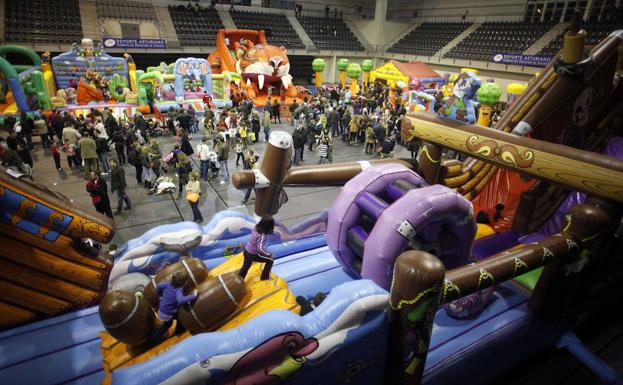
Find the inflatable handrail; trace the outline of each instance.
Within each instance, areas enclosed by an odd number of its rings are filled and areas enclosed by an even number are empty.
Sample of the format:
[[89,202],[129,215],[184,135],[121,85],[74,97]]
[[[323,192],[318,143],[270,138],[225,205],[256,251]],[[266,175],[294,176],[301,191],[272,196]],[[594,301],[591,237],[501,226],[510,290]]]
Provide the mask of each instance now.
[[[223,256],[225,248],[237,246],[241,243],[245,244],[256,222],[253,217],[233,210],[224,210],[214,215],[208,224],[201,226],[192,222],[181,222],[176,224],[162,225],[149,230],[139,237],[130,240],[120,247],[115,256],[115,264],[110,276],[110,282],[124,274],[139,271],[148,273],[165,263],[174,261],[179,258],[179,252],[191,251],[194,256],[203,259],[209,259],[216,255]],[[299,240],[309,237],[316,237],[326,232],[326,226],[328,210],[324,210],[291,227],[276,224],[275,233],[269,237],[269,245],[274,252],[273,244],[277,250],[288,241]],[[315,244],[320,242],[311,242]]]
[[407,115],[413,122],[402,127],[410,133],[406,136],[417,137],[429,142],[444,146],[481,159],[487,162],[527,174],[575,189],[587,192],[623,203],[623,161],[607,156],[562,145],[519,136],[500,131],[474,125],[469,125],[439,118],[430,113],[416,112]]
[[112,384],[143,385],[166,383],[189,383],[210,378],[210,368],[215,371],[229,370],[236,361],[251,349],[255,348],[274,337],[286,333],[298,334],[307,339],[312,339],[319,343],[316,350],[307,355],[308,361],[321,356],[345,342],[349,330],[357,328],[370,321],[368,315],[371,311],[383,315],[389,294],[369,280],[359,280],[345,283],[334,288],[321,305],[312,312],[302,317],[291,312],[283,310],[277,310],[266,313],[248,322],[237,328],[225,331],[201,334],[190,337],[154,358],[140,364],[117,370],[113,373]]
[[610,236],[606,232],[615,228],[617,219],[611,215],[613,208],[602,199],[593,199],[592,203],[576,205],[569,211],[560,233],[546,239],[517,249],[505,251],[483,260],[448,271],[437,257],[420,251],[407,251],[398,256],[394,269],[394,280],[392,284],[390,302],[392,327],[401,333],[392,342],[398,346],[399,339],[412,333],[418,336],[411,346],[424,346],[414,354],[418,364],[413,371],[405,370],[410,363],[395,359],[409,350],[404,350],[396,352],[390,351],[395,356],[387,362],[392,366],[387,373],[401,378],[400,383],[420,384],[428,350],[434,317],[419,317],[419,322],[401,324],[417,309],[419,315],[434,313],[438,305],[490,288],[494,285],[524,274],[537,268],[555,262],[561,262],[560,266],[541,276],[538,285],[538,294],[531,297],[530,308],[537,313],[543,303],[551,304],[554,299],[546,297],[556,296],[555,303],[570,303],[564,297],[568,293],[562,293],[561,287],[568,287],[560,280],[571,279],[570,273],[578,273],[584,268],[587,258],[580,251],[591,247],[590,243],[599,235]]

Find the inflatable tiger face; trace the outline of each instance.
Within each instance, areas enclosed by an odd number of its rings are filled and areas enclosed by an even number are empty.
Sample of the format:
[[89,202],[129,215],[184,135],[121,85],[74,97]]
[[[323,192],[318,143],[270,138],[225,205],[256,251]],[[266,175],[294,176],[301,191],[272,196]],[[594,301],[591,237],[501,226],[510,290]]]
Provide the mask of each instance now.
[[278,46],[258,44],[250,47],[242,45],[238,48],[236,55],[238,59],[236,63],[236,69],[243,79],[255,82],[257,82],[259,89],[263,89],[265,84],[280,83],[286,89],[292,85],[292,77],[289,73],[290,67],[289,61],[286,53],[286,49],[282,46]]

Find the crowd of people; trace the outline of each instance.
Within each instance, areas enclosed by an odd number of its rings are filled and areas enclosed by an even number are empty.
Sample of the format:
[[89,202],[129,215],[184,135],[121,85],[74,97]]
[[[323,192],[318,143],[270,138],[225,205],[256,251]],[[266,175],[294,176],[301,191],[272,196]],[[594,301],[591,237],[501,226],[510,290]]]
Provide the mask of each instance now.
[[[126,169],[133,166],[137,185],[145,187],[147,195],[177,189],[177,199],[186,197],[196,222],[204,221],[199,208],[201,196],[201,183],[213,180],[221,184],[229,183],[230,176],[230,156],[236,168],[251,170],[259,167],[260,159],[250,146],[261,141],[268,141],[272,125],[279,123],[284,112],[293,128],[293,167],[304,163],[305,152],[316,152],[319,164],[332,163],[336,141],[341,139],[347,146],[362,146],[362,156],[393,157],[395,144],[400,142],[401,122],[407,110],[389,102],[389,89],[381,84],[373,84],[352,100],[347,100],[345,88],[319,89],[318,94],[294,101],[287,106],[276,100],[263,108],[255,108],[250,100],[240,100],[231,108],[206,109],[202,117],[191,108],[171,108],[158,120],[146,120],[142,114],[115,116],[110,108],[92,109],[86,116],[54,111],[46,116],[40,111],[31,117],[23,113],[19,119],[4,121],[9,134],[1,147],[3,164],[18,173],[32,177],[33,160],[31,154],[33,147],[33,135],[39,135],[41,148],[52,158],[59,173],[74,170],[87,180],[86,188],[97,211],[114,218],[108,193],[116,194],[116,213],[131,209],[132,203],[127,193]],[[175,143],[171,151],[163,154],[158,136],[175,135]],[[245,204],[252,198],[253,188],[246,190],[241,203]],[[201,137],[199,144],[195,147],[190,143],[194,135]],[[409,143],[412,157],[417,154],[417,144]]]

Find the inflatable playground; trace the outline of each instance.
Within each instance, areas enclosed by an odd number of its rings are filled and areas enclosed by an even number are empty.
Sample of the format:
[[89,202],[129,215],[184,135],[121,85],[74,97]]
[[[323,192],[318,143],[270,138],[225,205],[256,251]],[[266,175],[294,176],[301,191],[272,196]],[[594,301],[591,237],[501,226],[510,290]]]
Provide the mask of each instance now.
[[[273,131],[259,170],[235,172],[233,182],[238,189],[256,188],[255,217],[229,210],[218,213],[204,226],[190,222],[157,226],[111,252],[94,249],[86,239],[107,244],[114,235],[114,224],[107,217],[85,210],[39,184],[0,173],[0,221],[2,245],[0,252],[0,377],[5,384],[343,384],[455,384],[458,378],[471,384],[485,384],[531,355],[553,345],[569,351],[604,383],[622,384],[621,378],[587,349],[573,332],[581,323],[620,300],[623,294],[614,277],[621,273],[620,250],[623,187],[622,86],[615,69],[622,36],[620,32],[608,37],[584,56],[582,46],[553,60],[516,100],[492,129],[478,124],[469,107],[480,82],[472,71],[458,77],[443,112],[409,112],[400,132],[405,141],[422,140],[418,161],[390,159],[291,168],[292,138],[286,132]],[[255,263],[244,280],[237,273],[242,263],[242,249],[259,217],[272,217],[288,202],[284,186],[344,186],[326,210],[290,228],[278,223],[267,245],[276,258],[269,280],[260,280],[260,266]],[[175,323],[158,339],[151,338],[158,325],[156,284],[169,281],[175,273],[186,276],[185,294],[197,290],[198,298],[179,308]],[[498,228],[476,223],[475,213],[503,201],[510,213]],[[309,298],[324,292],[325,300],[304,316],[296,297]],[[464,161],[441,159],[444,147],[468,155]],[[203,61],[188,66],[201,72]]]
[[[213,107],[231,106],[233,98],[253,100],[256,106],[264,106],[267,100],[283,98],[287,103],[304,91],[292,83],[292,77],[289,73],[290,66],[285,48],[268,44],[263,31],[243,30],[219,30],[217,38],[217,49],[206,58],[179,58],[173,63],[162,63],[158,66],[138,70],[131,56],[127,53],[120,57],[115,57],[106,53],[100,43],[87,38],[82,39],[80,44],[74,43],[70,51],[53,57],[47,52],[40,57],[35,51],[25,47],[10,45],[0,46],[0,115],[6,115],[53,109],[86,115],[90,108],[111,108],[117,117],[123,114],[164,112],[171,108],[192,107],[201,115],[206,103]],[[13,65],[4,58],[7,54],[22,55],[28,58],[32,65]]]

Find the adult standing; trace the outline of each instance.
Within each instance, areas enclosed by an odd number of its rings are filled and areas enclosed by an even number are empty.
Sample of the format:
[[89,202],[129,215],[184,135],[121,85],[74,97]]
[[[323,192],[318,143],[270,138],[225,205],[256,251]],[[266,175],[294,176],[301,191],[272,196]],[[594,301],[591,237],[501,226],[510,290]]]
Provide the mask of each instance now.
[[209,156],[210,156],[209,152],[208,138],[203,136],[202,142],[198,144],[197,148],[197,152],[200,162],[201,180],[206,181],[209,179]]
[[175,132],[175,128],[176,112],[173,106],[170,106],[167,112],[167,130],[168,128],[170,134],[174,134]]
[[22,111],[20,117],[21,133],[24,137],[26,141],[28,149],[31,150],[34,148],[32,141],[32,136],[34,128],[34,123],[33,119],[29,117],[26,113]]
[[224,142],[222,138],[217,138],[217,148],[216,150],[218,158],[219,164],[219,168],[221,175],[224,179],[219,184],[224,184],[228,182],[229,178],[228,166],[227,163],[229,155],[229,148],[228,144]]
[[111,135],[111,140],[114,144],[115,149],[117,157],[119,164],[124,165],[126,162],[125,147],[125,143],[126,139],[122,127],[115,122],[113,132],[112,137]]
[[203,222],[203,218],[201,213],[198,207],[201,194],[201,188],[199,178],[199,174],[195,171],[190,173],[188,184],[187,182],[186,186],[187,194],[187,199],[192,209],[193,217],[194,222],[199,223]]
[[178,200],[181,196],[184,186],[188,183],[189,174],[192,168],[190,159],[176,144],[173,154],[175,160],[175,164],[177,171],[179,183],[178,184],[179,189],[178,194]]
[[42,145],[43,148],[46,149],[50,148],[49,139],[49,134],[48,125],[43,116],[44,115],[40,115],[34,123],[35,129],[36,127],[37,132],[40,136],[41,141]]
[[277,119],[281,124],[280,113],[280,108],[279,101],[277,100],[275,100],[273,105],[272,106],[272,110],[275,124],[277,123]]
[[99,173],[92,171],[90,175],[90,179],[86,186],[86,190],[90,195],[94,206],[97,211],[113,219],[112,208],[111,210],[110,201],[107,192],[107,185],[104,179],[100,178]]
[[180,138],[181,146],[181,151],[183,151],[186,155],[190,157],[194,152],[194,151],[190,142],[188,131],[182,127],[179,131],[178,134]]
[[296,99],[295,98],[291,104],[290,103],[289,110],[291,114],[291,120],[292,126],[295,126],[295,120],[297,120],[299,116],[298,116],[300,113],[299,108],[299,104],[298,104]]
[[341,135],[340,128],[339,130],[339,125],[340,117],[338,112],[332,107],[328,109],[330,110],[327,114],[327,125],[331,131],[334,138],[340,135]]
[[98,160],[96,145],[91,132],[87,132],[78,142],[78,146],[81,156],[83,160],[84,168],[84,178],[88,180],[92,172],[99,173]]
[[52,111],[48,117],[48,129],[50,137],[51,140],[54,141],[54,136],[55,134],[60,141],[61,136],[62,132],[61,131],[57,129],[58,125],[59,116],[57,111],[53,108]]
[[139,185],[143,183],[142,177],[143,167],[141,160],[141,155],[138,149],[136,143],[131,143],[128,149],[127,158],[128,163],[129,163],[135,167],[136,177],[137,182]]
[[123,206],[124,200],[126,205],[126,209],[131,209],[131,202],[128,196],[125,191],[127,186],[125,176],[125,172],[123,168],[119,166],[116,160],[111,160],[110,164],[111,166],[111,193],[117,192],[117,208],[116,212],[117,214],[121,213]]
[[[253,143],[257,143],[259,140],[260,125],[260,121],[259,116],[257,111],[253,111],[251,117],[251,130],[254,134]],[[266,133],[266,127],[264,132]]]
[[[245,162],[245,168],[253,170],[259,169],[259,156],[254,154],[250,151]],[[249,187],[246,191],[243,199],[241,202],[242,204],[246,204],[253,190],[253,187]]]
[[271,115],[267,108],[266,110],[265,108],[262,118],[262,126],[265,133],[268,130],[269,133],[270,131],[271,118],[270,120]]
[[301,125],[299,125],[294,132],[292,138],[293,136],[294,158],[293,165],[298,166],[302,160],[301,156],[302,156],[304,149],[306,138],[305,134]]
[[97,156],[102,168],[104,173],[110,173],[110,167],[108,157],[109,148],[108,143],[109,139],[107,134],[103,123],[100,117],[95,117],[95,124],[94,129],[96,148],[97,152]]

